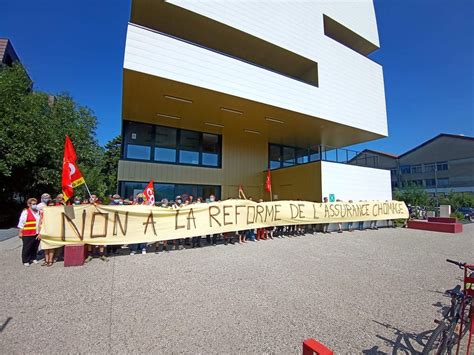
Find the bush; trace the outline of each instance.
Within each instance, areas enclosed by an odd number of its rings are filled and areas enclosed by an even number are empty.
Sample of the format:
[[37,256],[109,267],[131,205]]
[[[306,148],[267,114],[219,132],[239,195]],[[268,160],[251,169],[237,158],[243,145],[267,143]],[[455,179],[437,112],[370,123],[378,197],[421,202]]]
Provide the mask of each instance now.
[[460,221],[465,219],[465,215],[463,213],[456,211],[451,213],[450,217],[455,218],[456,218]]

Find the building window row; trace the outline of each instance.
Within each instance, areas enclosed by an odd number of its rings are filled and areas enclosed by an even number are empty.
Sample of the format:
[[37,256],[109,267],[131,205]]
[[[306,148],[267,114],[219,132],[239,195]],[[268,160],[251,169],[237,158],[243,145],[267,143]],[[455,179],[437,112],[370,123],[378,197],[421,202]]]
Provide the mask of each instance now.
[[124,121],[124,141],[122,159],[150,161],[174,164],[190,165],[212,167],[221,167],[221,162],[222,140],[220,135],[174,128],[128,121]]
[[276,169],[286,167],[321,160],[321,153],[317,150],[300,148],[282,145],[274,144],[269,144],[269,169]]
[[436,162],[438,163],[434,163],[411,165],[401,165],[400,168],[400,173],[403,174],[412,174],[432,172],[439,171],[447,171],[449,167],[448,166],[448,162]]
[[[433,188],[437,187],[440,188],[444,188],[449,186],[449,178],[440,178],[436,179],[426,179],[424,180],[420,179],[410,180],[406,180],[402,182],[402,186],[406,187],[411,186],[416,186],[428,188]],[[392,182],[392,187],[396,187],[399,185],[395,182]]]
[[[165,198],[172,202],[176,196],[182,196],[183,200],[188,196],[192,195],[195,201],[199,196],[204,200],[208,199],[210,195],[214,195],[219,200],[221,196],[221,187],[216,185],[203,185],[183,184],[161,183],[154,183],[155,199],[158,202]],[[143,192],[148,183],[149,182],[139,182],[121,181],[119,188],[122,197],[132,200],[136,197],[137,194]]]

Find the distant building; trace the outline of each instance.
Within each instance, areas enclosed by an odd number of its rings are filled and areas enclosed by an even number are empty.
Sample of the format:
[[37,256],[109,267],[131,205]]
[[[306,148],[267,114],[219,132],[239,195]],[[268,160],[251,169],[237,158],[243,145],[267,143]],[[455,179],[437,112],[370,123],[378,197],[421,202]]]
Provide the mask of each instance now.
[[0,55],[1,63],[10,66],[15,62],[19,62],[20,61],[9,39],[1,38],[0,39]]
[[365,150],[351,160],[351,164],[358,165],[373,166],[373,161],[364,162],[364,153],[376,157],[378,168],[391,170],[392,189],[407,187],[411,184],[423,187],[429,194],[445,194],[451,191],[458,192],[467,192],[474,193],[474,138],[462,135],[440,134],[399,156],[372,150]]
[[[21,63],[21,62],[16,52],[13,47],[11,40],[4,38],[0,38],[0,56],[1,64],[3,65],[12,66],[15,62]],[[24,70],[30,81],[30,86],[28,90],[28,91],[32,90],[33,86],[33,82],[29,76],[29,75],[25,68],[23,67]]]

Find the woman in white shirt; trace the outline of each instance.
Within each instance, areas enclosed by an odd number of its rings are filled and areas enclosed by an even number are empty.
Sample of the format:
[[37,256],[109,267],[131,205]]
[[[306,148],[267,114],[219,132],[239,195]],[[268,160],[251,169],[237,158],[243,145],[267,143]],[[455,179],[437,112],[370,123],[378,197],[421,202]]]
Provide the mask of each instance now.
[[27,200],[27,208],[23,210],[20,216],[18,227],[20,229],[19,236],[22,240],[23,244],[22,253],[22,261],[24,266],[28,266],[32,263],[38,263],[37,259],[37,252],[40,241],[38,237],[41,217],[38,208],[37,201],[34,197]]

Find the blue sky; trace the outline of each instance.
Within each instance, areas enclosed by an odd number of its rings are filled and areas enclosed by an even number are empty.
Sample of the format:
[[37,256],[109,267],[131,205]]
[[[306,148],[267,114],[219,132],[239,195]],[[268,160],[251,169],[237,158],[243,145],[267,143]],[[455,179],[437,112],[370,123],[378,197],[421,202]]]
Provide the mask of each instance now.
[[[355,146],[359,150],[367,148],[380,150],[399,154],[442,132],[474,136],[474,27],[471,22],[474,17],[474,0],[375,0],[381,48],[370,57],[384,66],[384,72],[389,131],[389,137]],[[7,2],[1,6],[0,37],[10,38],[16,50],[38,89],[54,93],[69,92],[78,103],[90,107],[99,118],[98,137],[101,144],[119,134],[121,111],[121,80],[126,27],[129,16],[130,0],[99,0],[66,1],[52,0],[44,2],[28,0]]]

